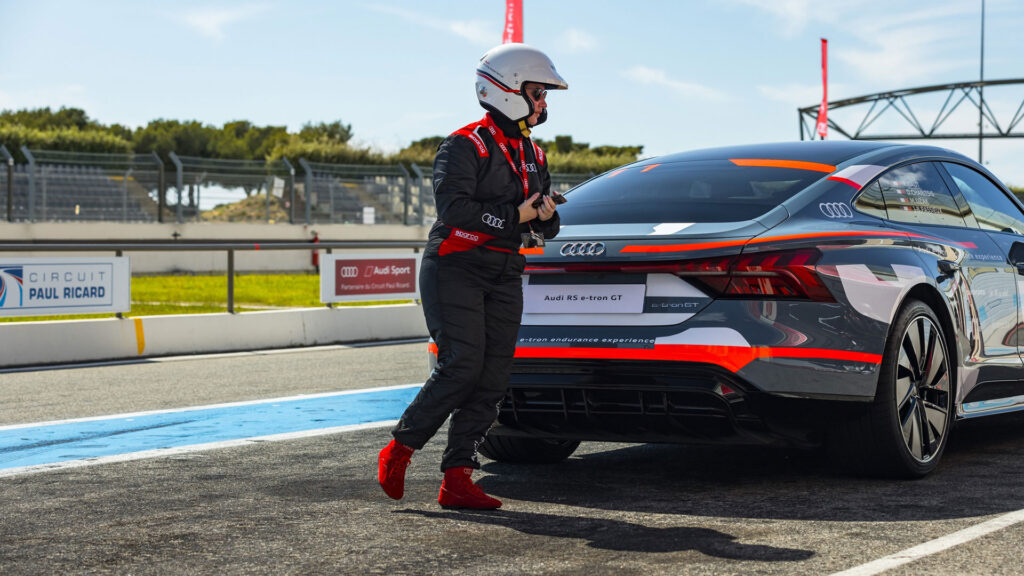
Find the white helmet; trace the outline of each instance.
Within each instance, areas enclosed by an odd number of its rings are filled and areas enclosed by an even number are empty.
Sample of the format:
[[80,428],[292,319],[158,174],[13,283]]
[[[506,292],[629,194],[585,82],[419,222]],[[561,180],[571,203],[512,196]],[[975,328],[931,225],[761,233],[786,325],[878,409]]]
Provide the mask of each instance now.
[[506,43],[491,49],[482,56],[476,71],[476,91],[479,103],[487,110],[497,112],[517,123],[526,119],[534,112],[532,101],[520,90],[523,84],[529,82],[544,84],[549,89],[567,89],[568,85],[558,73],[550,59],[542,52],[530,46],[519,43]]

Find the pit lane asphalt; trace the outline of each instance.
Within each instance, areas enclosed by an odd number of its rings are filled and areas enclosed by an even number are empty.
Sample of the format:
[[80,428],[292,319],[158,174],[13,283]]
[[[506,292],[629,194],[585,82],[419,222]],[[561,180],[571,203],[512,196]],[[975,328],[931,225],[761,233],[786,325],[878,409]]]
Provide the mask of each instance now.
[[[304,574],[313,573],[472,574],[824,574],[854,567],[1024,507],[1024,417],[1010,416],[958,426],[940,469],[926,479],[910,482],[845,477],[817,454],[773,449],[684,447],[667,445],[586,444],[567,462],[548,466],[507,465],[488,461],[476,476],[485,489],[506,502],[497,512],[446,511],[435,504],[444,431],[412,459],[403,501],[389,501],[375,484],[376,453],[389,437],[384,428],[0,478],[0,572],[7,574],[95,573]],[[0,373],[0,425],[413,383],[422,379],[426,355],[423,342],[391,345],[184,358],[169,361]],[[1018,574],[1024,526],[1019,524],[892,570],[891,574]]]

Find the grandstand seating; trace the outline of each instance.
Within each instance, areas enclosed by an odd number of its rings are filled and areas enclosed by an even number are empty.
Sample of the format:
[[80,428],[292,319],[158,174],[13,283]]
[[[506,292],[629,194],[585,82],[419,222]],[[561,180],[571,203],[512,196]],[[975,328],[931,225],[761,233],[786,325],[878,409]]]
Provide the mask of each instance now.
[[156,203],[145,189],[129,177],[108,175],[101,169],[92,167],[53,165],[37,166],[35,174],[35,199],[30,198],[30,174],[28,166],[16,165],[14,173],[13,215],[15,220],[60,221],[156,221]]

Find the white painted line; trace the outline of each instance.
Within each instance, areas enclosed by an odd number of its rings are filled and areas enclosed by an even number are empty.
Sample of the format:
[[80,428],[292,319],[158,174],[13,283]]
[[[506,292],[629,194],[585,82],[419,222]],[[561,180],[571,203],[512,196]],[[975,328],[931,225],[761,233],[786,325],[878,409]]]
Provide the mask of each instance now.
[[938,553],[956,546],[976,539],[991,533],[1024,521],[1024,509],[999,516],[984,522],[876,560],[841,572],[835,573],[831,576],[865,576],[874,575],[932,554]]
[[0,431],[34,427],[105,420],[121,419],[152,415],[242,406],[251,405],[270,404],[281,402],[376,392],[422,386],[422,383],[409,384],[322,393],[306,394],[278,398],[242,401],[218,404],[147,411],[61,420],[8,425],[0,426]]
[[313,437],[360,430],[393,426],[399,421],[391,420],[328,428],[264,436],[170,448],[144,451],[57,463],[52,463],[12,468],[0,470],[0,478],[88,466],[131,461],[143,459],[161,457],[240,446],[264,442],[272,442]]

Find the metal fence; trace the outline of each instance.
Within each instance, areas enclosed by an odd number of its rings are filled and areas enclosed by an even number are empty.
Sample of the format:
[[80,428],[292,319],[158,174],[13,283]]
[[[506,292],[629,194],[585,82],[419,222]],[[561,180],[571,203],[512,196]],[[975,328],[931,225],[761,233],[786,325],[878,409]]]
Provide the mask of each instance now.
[[172,151],[169,156],[173,166],[174,181],[173,192],[166,205],[176,221],[201,220],[204,209],[213,209],[249,198],[257,199],[244,209],[224,216],[228,220],[294,221],[294,169],[286,158],[272,163],[246,160],[215,159],[196,157],[178,156]]
[[102,154],[23,149],[20,150],[28,162],[4,172],[5,216],[8,221],[20,220],[33,221],[129,221],[150,222],[158,219],[157,201],[163,182],[163,164],[155,154]]
[[401,165],[352,165],[317,163],[300,159],[299,163],[304,174],[302,181],[302,197],[305,201],[307,222],[375,224],[402,224],[408,222],[410,205],[409,199],[410,173]]
[[[185,157],[170,153],[167,165],[154,154],[104,154],[20,149],[28,164],[16,164],[8,150],[0,145],[0,159],[6,164],[0,171],[0,190],[7,202],[0,202],[0,212],[6,221],[63,221],[178,222],[203,220],[203,213],[250,198],[243,207],[218,215],[217,220],[278,222],[430,225],[436,220],[431,169],[417,166],[326,164],[285,158],[272,162]],[[563,192],[591,177],[587,174],[552,174],[552,188]]]

